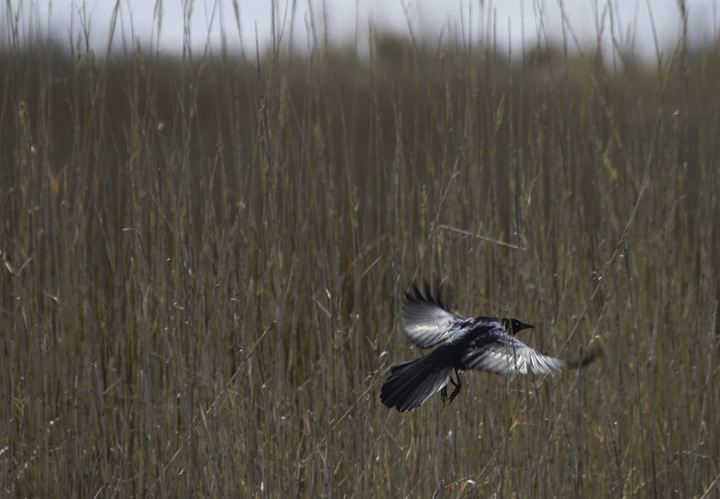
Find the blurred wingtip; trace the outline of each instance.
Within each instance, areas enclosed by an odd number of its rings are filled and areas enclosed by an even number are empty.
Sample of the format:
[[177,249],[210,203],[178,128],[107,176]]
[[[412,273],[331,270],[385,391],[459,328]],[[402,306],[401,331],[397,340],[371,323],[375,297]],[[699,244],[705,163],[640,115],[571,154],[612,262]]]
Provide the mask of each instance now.
[[579,358],[578,360],[575,360],[568,363],[570,367],[586,366],[604,356],[604,350],[601,345],[597,344],[592,347],[586,351],[580,351]]
[[431,285],[427,279],[422,282],[422,288],[418,287],[414,282],[411,286],[410,290],[405,292],[406,301],[409,303],[428,303],[439,306],[441,308],[447,310],[446,301],[441,288],[441,284],[439,280],[436,280],[434,285]]

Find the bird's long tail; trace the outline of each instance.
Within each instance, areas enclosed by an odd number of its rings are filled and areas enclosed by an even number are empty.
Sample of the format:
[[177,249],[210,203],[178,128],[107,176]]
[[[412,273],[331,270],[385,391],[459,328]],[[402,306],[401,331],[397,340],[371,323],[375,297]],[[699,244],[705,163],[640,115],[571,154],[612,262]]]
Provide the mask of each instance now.
[[386,380],[381,389],[381,400],[387,407],[396,407],[398,411],[405,412],[418,407],[434,394],[442,389],[448,383],[453,365],[445,361],[442,355],[438,355],[438,349],[416,360],[397,365],[392,367],[390,377]]

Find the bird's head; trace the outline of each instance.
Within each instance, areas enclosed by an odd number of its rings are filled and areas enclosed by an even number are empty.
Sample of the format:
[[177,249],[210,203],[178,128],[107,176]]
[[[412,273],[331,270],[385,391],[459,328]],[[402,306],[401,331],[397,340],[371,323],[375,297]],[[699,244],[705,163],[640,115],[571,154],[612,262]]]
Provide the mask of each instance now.
[[534,326],[529,324],[524,323],[516,319],[512,318],[502,318],[501,321],[504,329],[510,334],[515,334],[524,329],[534,328]]

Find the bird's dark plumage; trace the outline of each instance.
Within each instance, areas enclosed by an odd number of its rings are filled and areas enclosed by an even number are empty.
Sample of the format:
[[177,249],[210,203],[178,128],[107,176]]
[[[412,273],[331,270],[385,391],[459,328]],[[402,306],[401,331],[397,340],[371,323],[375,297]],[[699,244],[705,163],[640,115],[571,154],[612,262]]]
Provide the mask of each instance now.
[[[454,387],[448,403],[459,393],[461,385],[458,371],[472,369],[506,375],[523,374],[543,374],[579,365],[548,356],[531,348],[513,336],[518,331],[535,327],[515,319],[483,317],[464,318],[448,311],[439,298],[433,298],[427,286],[424,296],[414,285],[412,294],[407,292],[402,312],[402,329],[411,342],[421,348],[427,348],[443,343],[424,357],[392,367],[390,376],[381,387],[381,399],[384,404],[404,412],[414,409],[423,403],[436,392],[441,391],[444,402],[446,398],[446,385],[450,382]],[[452,370],[456,370],[457,382],[451,378]],[[585,364],[593,358],[587,358],[581,363]]]

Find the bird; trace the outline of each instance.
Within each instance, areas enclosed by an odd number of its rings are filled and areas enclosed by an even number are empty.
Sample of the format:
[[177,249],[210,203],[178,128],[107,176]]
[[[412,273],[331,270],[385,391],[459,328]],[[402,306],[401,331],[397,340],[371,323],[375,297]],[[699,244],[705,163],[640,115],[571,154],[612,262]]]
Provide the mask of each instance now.
[[[461,390],[460,371],[472,370],[485,371],[502,375],[531,374],[545,374],[589,363],[597,357],[597,352],[577,362],[561,360],[535,350],[513,336],[517,333],[534,326],[513,318],[475,317],[462,317],[451,313],[441,300],[438,292],[435,299],[425,283],[425,295],[413,284],[412,293],[407,293],[401,313],[401,325],[406,336],[415,345],[424,349],[439,345],[436,349],[417,359],[396,365],[391,367],[391,374],[381,387],[381,402],[390,408],[395,408],[402,413],[417,408],[440,390],[443,404],[450,405]],[[452,384],[453,389],[448,399],[447,392],[448,383]],[[451,378],[454,370],[456,379]]]

